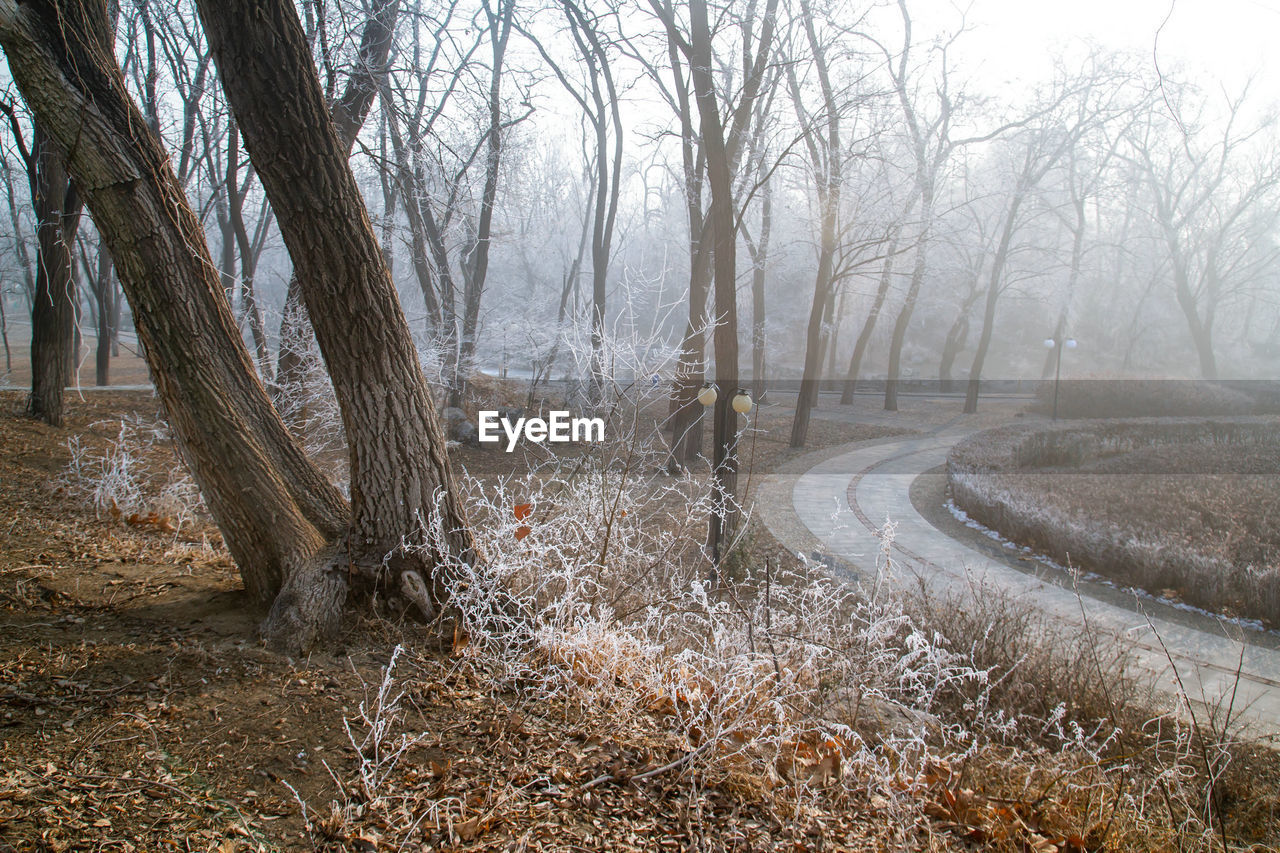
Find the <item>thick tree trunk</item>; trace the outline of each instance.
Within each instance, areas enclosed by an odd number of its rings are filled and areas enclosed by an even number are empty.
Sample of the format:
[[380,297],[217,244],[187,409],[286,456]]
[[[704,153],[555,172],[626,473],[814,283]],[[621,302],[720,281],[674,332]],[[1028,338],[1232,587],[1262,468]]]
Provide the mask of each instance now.
[[74,348],[76,324],[76,291],[72,250],[83,204],[68,177],[62,152],[54,139],[37,122],[33,136],[32,156],[35,162],[35,191],[33,201],[37,232],[37,267],[35,297],[32,306],[31,359],[32,383],[27,403],[27,413],[55,427],[63,426],[63,390],[70,382],[74,367]]
[[[474,547],[445,451],[443,432],[408,328],[359,189],[347,163],[347,152],[331,121],[297,12],[287,0],[200,0],[197,4],[228,99],[295,266],[304,298],[342,413],[350,455],[352,515],[346,555],[356,569],[378,577],[388,568],[430,571],[445,560],[475,561]],[[439,525],[441,538],[427,537],[424,526]]]
[[[373,0],[362,34],[358,63],[342,94],[331,108],[335,131],[349,154],[377,95],[379,81],[385,73],[399,10],[399,0]],[[276,397],[284,404],[285,422],[296,426],[302,422],[302,408],[308,363],[314,337],[295,272],[290,278],[280,325],[275,382]]]
[[[327,546],[346,530],[347,508],[340,494],[314,467],[287,433],[258,379],[239,336],[199,223],[188,206],[162,145],[124,89],[122,75],[114,63],[104,6],[85,0],[0,6],[0,38],[15,80],[34,116],[68,154],[68,167],[115,262],[155,384],[183,454],[241,572],[251,599],[265,605],[277,595],[286,577],[313,565]],[[333,620],[308,626],[309,633],[288,638],[294,647],[308,645],[318,632],[333,627]],[[341,569],[328,559],[322,567],[334,574]]]

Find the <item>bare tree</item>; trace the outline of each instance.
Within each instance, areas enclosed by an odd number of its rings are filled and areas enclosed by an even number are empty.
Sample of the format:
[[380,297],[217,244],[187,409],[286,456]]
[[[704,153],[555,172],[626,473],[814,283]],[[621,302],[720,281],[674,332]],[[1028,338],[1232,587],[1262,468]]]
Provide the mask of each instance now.
[[1202,378],[1211,379],[1219,375],[1214,339],[1215,325],[1222,308],[1260,282],[1280,254],[1268,237],[1280,217],[1280,160],[1271,141],[1259,137],[1275,130],[1272,116],[1242,130],[1242,112],[1248,89],[1224,103],[1225,115],[1216,121],[1205,115],[1189,116],[1182,102],[1192,94],[1184,90],[1172,103],[1174,117],[1150,110],[1143,122],[1131,124],[1122,156],[1137,169],[1147,190],[1142,204],[1163,243],[1172,279],[1172,289],[1195,349]]
[[[70,171],[90,190],[85,195],[131,301],[153,376],[186,457],[254,598],[275,603],[265,629],[275,642],[290,648],[306,647],[333,627],[350,582],[407,584],[406,594],[422,589],[440,551],[401,551],[406,541],[423,543],[424,525],[438,525],[451,559],[473,559],[473,548],[457,498],[435,415],[394,290],[313,67],[301,23],[290,3],[211,3],[202,8],[206,29],[252,158],[276,208],[304,288],[340,401],[351,448],[352,510],[291,440],[251,367],[201,235],[158,140],[125,92],[113,62],[103,6],[90,0],[0,6],[0,39],[19,87],[33,113],[68,150]],[[291,99],[289,110],[277,109],[283,92]]]
[[790,440],[791,448],[804,446],[812,409],[817,400],[824,348],[830,340],[832,323],[824,323],[824,316],[833,310],[835,293],[834,267],[836,258],[843,179],[843,159],[845,155],[841,137],[841,114],[845,107],[837,99],[828,62],[828,48],[819,38],[810,0],[800,0],[800,21],[821,94],[821,109],[817,117],[811,118],[807,113],[794,61],[787,64],[787,77],[792,99],[802,130],[816,192],[820,223],[817,271],[806,337],[805,359]]
[[[434,25],[435,48],[424,52],[416,33],[423,18],[419,10],[412,15],[415,30],[406,85],[386,85],[382,89],[395,162],[383,167],[392,169],[410,229],[414,270],[437,339],[448,355],[449,406],[462,405],[467,370],[475,352],[482,298],[487,278],[504,133],[529,113],[508,118],[503,101],[504,62],[514,22],[514,2],[500,0],[495,4],[481,3],[484,25],[472,27],[476,40],[455,58],[452,70],[438,67],[444,57],[453,7]],[[479,138],[467,144],[454,164],[446,165],[444,156],[430,148],[433,131],[472,69],[472,57],[487,39],[490,58],[482,94],[485,123]],[[471,210],[464,206],[475,163],[482,163],[480,190]],[[443,69],[448,80],[431,104],[429,78]],[[451,260],[450,232],[454,225],[460,234],[455,261]]]
[[[736,454],[737,416],[730,404],[738,389],[738,334],[736,290],[737,207],[734,194],[735,177],[748,137],[749,126],[772,53],[777,21],[778,0],[768,0],[760,13],[758,33],[753,40],[756,6],[750,3],[745,20],[737,26],[741,36],[741,82],[735,103],[715,78],[713,38],[706,0],[690,0],[687,34],[682,27],[669,0],[650,0],[650,5],[665,28],[672,52],[686,61],[700,130],[700,156],[705,163],[710,202],[703,224],[709,233],[712,262],[715,328],[713,334],[717,399],[714,409],[712,472],[716,504],[709,523],[708,548],[714,566],[719,564],[723,544],[735,528],[738,460]],[[721,112],[722,103],[728,111],[728,119]],[[705,252],[705,244],[700,241],[699,250]]]
[[6,106],[16,144],[26,168],[37,237],[36,270],[32,300],[30,354],[32,381],[26,407],[28,414],[53,426],[62,426],[64,419],[63,393],[74,372],[78,303],[73,248],[84,204],[64,165],[65,156],[57,141],[38,123],[34,123],[30,148],[25,144],[21,127],[12,108]]

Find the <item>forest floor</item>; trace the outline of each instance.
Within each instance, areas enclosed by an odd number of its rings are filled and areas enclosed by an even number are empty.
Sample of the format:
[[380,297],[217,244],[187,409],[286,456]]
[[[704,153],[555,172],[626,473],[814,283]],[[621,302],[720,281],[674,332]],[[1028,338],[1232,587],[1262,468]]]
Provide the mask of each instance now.
[[[298,661],[262,650],[254,632],[261,614],[246,605],[237,573],[208,523],[184,523],[164,512],[97,511],[66,475],[78,448],[107,454],[125,422],[140,430],[158,416],[156,400],[142,392],[96,392],[69,401],[68,426],[57,431],[23,417],[21,393],[0,393],[0,850],[161,850],[388,849],[377,828],[394,820],[417,826],[410,849],[876,849],[890,827],[867,803],[831,808],[799,807],[785,815],[725,780],[680,779],[680,773],[657,774],[645,783],[586,786],[590,779],[657,768],[680,754],[658,726],[627,731],[570,702],[533,705],[513,695],[496,695],[454,662],[447,645],[417,624],[354,616],[337,645]],[[409,649],[399,660],[406,728],[428,734],[412,745],[396,773],[402,794],[388,798],[361,796],[359,707],[372,702],[397,643]],[[455,459],[480,479],[511,472],[511,457],[496,451],[462,448]],[[811,448],[885,435],[887,429],[818,422],[810,434]],[[781,420],[756,445],[758,471],[790,457]],[[159,476],[181,467],[171,446],[161,439],[133,463]]]

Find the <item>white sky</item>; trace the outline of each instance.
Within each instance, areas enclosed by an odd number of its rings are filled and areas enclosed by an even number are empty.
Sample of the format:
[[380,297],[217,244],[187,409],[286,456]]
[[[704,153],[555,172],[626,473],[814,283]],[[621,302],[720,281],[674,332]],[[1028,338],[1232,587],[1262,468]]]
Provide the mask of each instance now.
[[[1186,70],[1209,77],[1199,81],[1211,90],[1213,79],[1236,91],[1252,72],[1257,74],[1253,91],[1265,101],[1280,101],[1280,62],[1275,57],[1280,40],[1280,0],[973,0],[966,16],[974,31],[965,35],[955,47],[967,66],[993,85],[1031,80],[1044,76],[1054,49],[1093,41],[1106,48],[1134,51],[1151,63],[1159,29],[1158,56],[1162,69],[1182,65]],[[940,15],[940,19],[958,20],[954,11]],[[941,0],[938,6],[956,6]]]

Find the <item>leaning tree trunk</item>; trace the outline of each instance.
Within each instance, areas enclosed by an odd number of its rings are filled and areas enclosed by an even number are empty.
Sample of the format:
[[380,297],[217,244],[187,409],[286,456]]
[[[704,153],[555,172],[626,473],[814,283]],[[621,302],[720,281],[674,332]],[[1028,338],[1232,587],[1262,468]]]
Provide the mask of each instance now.
[[[199,0],[197,5],[230,103],[250,156],[274,210],[300,282],[302,294],[341,409],[349,449],[352,514],[346,556],[357,573],[381,580],[389,569],[396,585],[407,582],[406,593],[421,588],[438,564],[451,560],[474,561],[474,547],[445,450],[445,441],[411,335],[358,186],[347,163],[347,151],[330,117],[296,10],[288,0]],[[277,607],[272,620],[276,630],[318,617],[301,597],[292,613]],[[423,527],[438,525],[440,537],[429,537]],[[302,589],[311,589],[311,580],[301,577]],[[332,606],[315,602],[324,611]]]
[[[86,0],[46,0],[21,6],[0,4],[0,38],[14,78],[35,118],[68,154],[67,164],[112,255],[156,387],[184,457],[239,568],[250,598],[263,605],[275,598],[286,578],[311,565],[325,565],[336,583],[341,583],[341,569],[326,547],[346,530],[347,506],[338,491],[313,466],[285,429],[258,379],[235,324],[201,227],[189,206],[162,143],[129,96],[113,56],[105,6]],[[286,639],[297,649],[316,637],[299,634]]]
[[76,290],[72,250],[83,204],[69,179],[60,147],[37,122],[33,138],[35,172],[33,205],[37,231],[37,268],[35,294],[32,307],[31,358],[32,384],[27,403],[27,413],[55,427],[61,427],[64,419],[63,404],[64,388],[69,384],[73,370],[76,321]]
[[[332,106],[331,113],[337,134],[349,154],[377,94],[379,81],[385,73],[399,10],[399,0],[374,0],[362,34],[358,62],[342,94]],[[279,331],[279,348],[276,367],[275,386],[277,400],[283,405],[285,421],[296,427],[305,421],[304,392],[313,337],[296,274],[290,275]]]

